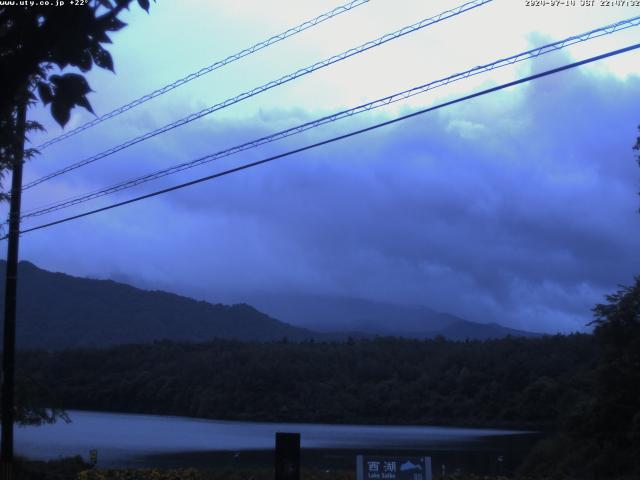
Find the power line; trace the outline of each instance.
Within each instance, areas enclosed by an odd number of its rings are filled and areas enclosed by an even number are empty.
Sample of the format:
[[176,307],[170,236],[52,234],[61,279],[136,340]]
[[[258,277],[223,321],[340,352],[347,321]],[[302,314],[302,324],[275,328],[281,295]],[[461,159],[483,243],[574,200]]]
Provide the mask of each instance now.
[[22,190],[26,190],[46,181],[111,155],[119,151],[193,121],[271,89],[318,70],[388,42],[478,7],[494,0],[474,0],[469,2],[398,30],[341,53],[289,74],[207,108],[174,122],[125,142],[86,159],[80,161],[26,184]]
[[269,38],[201,69],[153,91],[88,122],[80,126],[62,134],[39,145],[37,149],[41,150],[47,147],[77,134],[109,119],[119,115],[152,99],[213,71],[252,54],[337,16],[369,2],[369,0],[355,0],[335,8],[316,17]]
[[345,110],[254,140],[209,155],[116,184],[106,188],[34,209],[24,214],[21,219],[39,216],[76,205],[120,191],[191,168],[198,166],[254,148],[284,138],[301,133],[319,126],[393,103],[434,89],[448,84],[499,68],[543,55],[569,46],[631,27],[640,25],[640,15],[595,29],[504,58],[437,80]]
[[[106,206],[27,229],[20,232],[22,234],[57,225],[150,198],[218,178],[312,149],[342,140],[374,130],[433,111],[488,94],[554,74],[627,52],[640,48],[640,42],[633,45],[595,56],[548,70],[471,94],[383,122],[322,141],[243,165],[177,185]],[[4,236],[0,240],[8,238]]]

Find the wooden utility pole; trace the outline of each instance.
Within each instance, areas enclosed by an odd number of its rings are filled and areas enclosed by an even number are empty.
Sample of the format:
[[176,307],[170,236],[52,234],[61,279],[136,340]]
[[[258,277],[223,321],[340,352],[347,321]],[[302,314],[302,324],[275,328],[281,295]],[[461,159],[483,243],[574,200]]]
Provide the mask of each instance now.
[[4,316],[3,359],[2,365],[1,408],[0,480],[13,480],[14,437],[13,433],[14,421],[15,350],[16,342],[16,313],[18,261],[22,183],[22,176],[24,156],[24,145],[26,122],[27,96],[19,99],[17,110],[15,130],[15,144],[12,169],[12,182],[10,204],[8,242],[6,272]]

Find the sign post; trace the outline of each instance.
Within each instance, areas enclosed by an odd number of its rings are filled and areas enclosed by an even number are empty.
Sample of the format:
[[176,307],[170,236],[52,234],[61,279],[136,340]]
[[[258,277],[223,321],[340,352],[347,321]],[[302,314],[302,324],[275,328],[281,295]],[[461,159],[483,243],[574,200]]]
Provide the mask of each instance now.
[[431,457],[395,457],[373,456],[357,455],[357,471],[356,480],[432,480]]
[[300,480],[300,433],[286,433],[276,432],[276,438],[275,461],[275,480]]

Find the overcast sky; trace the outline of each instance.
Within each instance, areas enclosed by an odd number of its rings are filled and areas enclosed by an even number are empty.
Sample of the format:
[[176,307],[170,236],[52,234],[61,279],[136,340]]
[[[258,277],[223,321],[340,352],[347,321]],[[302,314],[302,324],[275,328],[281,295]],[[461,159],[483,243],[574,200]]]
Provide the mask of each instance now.
[[[495,321],[512,327],[547,332],[585,330],[592,305],[640,272],[638,249],[640,173],[632,149],[640,122],[640,53],[632,53],[489,95],[309,152],[129,206],[23,236],[20,257],[47,269],[100,278],[114,278],[212,300],[250,298],[253,292],[296,292],[349,296],[406,304],[420,304],[478,321]],[[272,90],[25,192],[26,210],[204,155],[349,107],[640,13],[640,8],[571,7],[525,7],[525,0],[496,1]],[[116,74],[95,70],[89,74],[94,110],[100,114],[340,4],[335,1],[158,1],[147,15],[136,6],[125,16],[129,26],[112,37]],[[368,4],[181,87],[126,114],[51,147],[26,165],[25,181],[29,181],[205,107],[394,30],[460,4],[450,0],[409,1],[371,0]],[[640,26],[635,28],[452,85],[249,152],[156,181],[118,195],[26,222],[25,227],[124,199],[357,129],[471,92],[638,41]],[[35,144],[63,132],[41,108],[28,114],[46,125],[48,133],[34,138]],[[66,130],[93,118],[86,111],[75,110]]]

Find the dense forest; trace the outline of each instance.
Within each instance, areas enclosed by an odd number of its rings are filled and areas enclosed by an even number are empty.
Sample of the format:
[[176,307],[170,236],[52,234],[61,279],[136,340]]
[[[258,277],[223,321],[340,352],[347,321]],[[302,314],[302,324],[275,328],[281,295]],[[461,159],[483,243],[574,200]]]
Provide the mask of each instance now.
[[223,339],[199,344],[163,341],[147,344],[56,352],[28,351],[20,352],[18,402],[28,398],[31,406],[182,415],[223,419],[356,423],[433,424],[524,427],[546,430],[551,434],[533,449],[521,470],[531,478],[640,479],[640,285],[640,276],[634,284],[608,296],[605,304],[595,305],[594,335],[581,334],[479,341],[452,342],[443,338],[416,340],[387,337],[330,343],[313,341],[245,342]]
[[595,369],[588,375],[587,394],[571,405],[562,416],[562,421],[558,432],[538,445],[531,454],[523,469],[531,474],[542,476],[551,473],[560,478],[595,478],[640,479],[640,277],[636,277],[633,286],[623,287],[614,294],[607,296],[608,303],[598,305],[594,308],[595,320],[594,338],[598,346],[599,353]]
[[592,336],[576,334],[529,339],[517,338],[483,341],[453,342],[440,339],[419,341],[394,338],[349,341],[344,343],[294,342],[250,343],[222,340],[199,344],[164,342],[99,349],[56,352],[32,351],[23,353],[18,362],[25,383],[38,385],[42,401],[59,408],[167,414],[223,419],[352,423],[383,423],[529,427],[543,429],[554,429],[559,415],[584,394],[586,377],[596,359],[596,346]]

